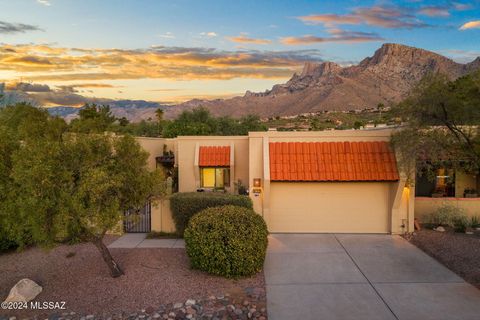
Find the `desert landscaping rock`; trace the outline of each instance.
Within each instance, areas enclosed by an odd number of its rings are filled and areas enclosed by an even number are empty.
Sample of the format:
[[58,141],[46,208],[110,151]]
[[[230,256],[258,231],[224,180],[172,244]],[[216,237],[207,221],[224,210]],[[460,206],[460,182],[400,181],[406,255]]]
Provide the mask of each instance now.
[[406,239],[440,262],[460,276],[468,282],[480,289],[480,270],[479,266],[480,256],[480,235],[467,235],[459,233],[449,232],[436,232],[429,230],[423,230],[415,233],[414,235],[406,236]]
[[[154,319],[177,320],[188,319],[197,320],[210,319],[214,320],[229,319],[242,319],[267,320],[266,300],[266,296],[264,288],[252,288],[250,287],[242,290],[236,290],[234,294],[218,295],[224,298],[218,299],[213,296],[208,296],[202,299],[188,299],[184,302],[179,302],[161,305],[155,308],[151,307],[132,313],[121,312],[109,314],[82,314],[73,312],[63,313],[60,315],[54,313],[44,317],[45,319],[68,320],[94,320],[98,319],[107,320],[118,320],[122,319],[135,320],[149,320]],[[10,315],[0,315],[0,320],[17,320],[17,317]],[[42,319],[35,316],[27,318],[21,317],[24,320],[35,320]]]
[[39,294],[42,292],[42,287],[35,282],[29,279],[25,278],[17,282],[11,289],[8,295],[4,302],[28,302],[32,300]]

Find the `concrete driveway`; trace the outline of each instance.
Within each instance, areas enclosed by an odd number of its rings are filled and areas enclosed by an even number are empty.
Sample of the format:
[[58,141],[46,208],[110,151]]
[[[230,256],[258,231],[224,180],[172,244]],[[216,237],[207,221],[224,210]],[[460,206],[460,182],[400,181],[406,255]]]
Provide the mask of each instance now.
[[442,320],[459,320],[480,319],[480,290],[466,283],[462,279],[414,246],[399,236],[382,235],[318,234],[275,234],[270,236],[265,267],[269,319],[276,320],[290,319],[355,320],[395,319],[404,320]]

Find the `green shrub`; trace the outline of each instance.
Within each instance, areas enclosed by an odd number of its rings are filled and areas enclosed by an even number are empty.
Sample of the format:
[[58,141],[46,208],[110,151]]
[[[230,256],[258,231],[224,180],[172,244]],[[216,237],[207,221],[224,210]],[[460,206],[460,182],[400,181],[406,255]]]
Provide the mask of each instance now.
[[455,217],[454,221],[455,231],[460,232],[465,232],[467,228],[471,227],[471,219],[465,215],[459,215]]
[[16,242],[3,234],[0,234],[0,252],[9,250],[10,249],[17,248],[18,246]]
[[478,216],[472,216],[471,219],[470,223],[472,228],[476,228],[480,227],[480,220]]
[[186,250],[193,268],[205,271],[211,274],[234,278],[253,275],[262,269],[265,257],[268,241],[268,234],[267,227],[262,217],[251,209],[230,205],[206,209],[193,216],[184,235],[186,246]]
[[27,246],[31,244],[31,236],[29,232],[23,228],[19,228],[15,230],[7,230],[6,226],[1,224],[4,221],[0,221],[0,252],[15,249],[20,249]]
[[464,219],[460,217],[466,216],[465,211],[461,208],[457,208],[455,205],[446,204],[441,207],[437,209],[434,213],[430,214],[428,218],[428,222],[436,226],[442,226],[455,227],[456,222],[460,219]]
[[252,209],[253,205],[251,200],[248,196],[209,192],[193,192],[191,193],[177,193],[171,196],[170,205],[173,219],[175,223],[177,233],[182,236],[186,228],[191,217],[202,210],[208,208],[226,205],[234,205]]

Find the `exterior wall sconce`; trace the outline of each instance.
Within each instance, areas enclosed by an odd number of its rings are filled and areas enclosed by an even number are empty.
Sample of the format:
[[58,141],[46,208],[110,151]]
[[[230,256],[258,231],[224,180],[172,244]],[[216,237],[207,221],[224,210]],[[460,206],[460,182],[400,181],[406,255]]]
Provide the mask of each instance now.
[[261,185],[261,179],[259,178],[254,178],[253,181],[253,186],[252,191],[255,197],[257,197],[261,194],[262,190]]

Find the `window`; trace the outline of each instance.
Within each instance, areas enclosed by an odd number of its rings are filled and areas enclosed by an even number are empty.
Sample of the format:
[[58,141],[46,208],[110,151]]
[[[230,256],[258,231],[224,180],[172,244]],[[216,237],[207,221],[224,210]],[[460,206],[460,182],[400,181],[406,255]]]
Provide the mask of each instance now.
[[455,197],[455,182],[456,182],[454,169],[450,168],[440,168],[435,170],[433,177],[429,177],[427,173],[425,173],[422,175],[417,175],[416,190],[416,196],[439,197]]
[[201,181],[201,188],[223,189],[230,186],[230,169],[222,167],[204,167],[200,169]]

